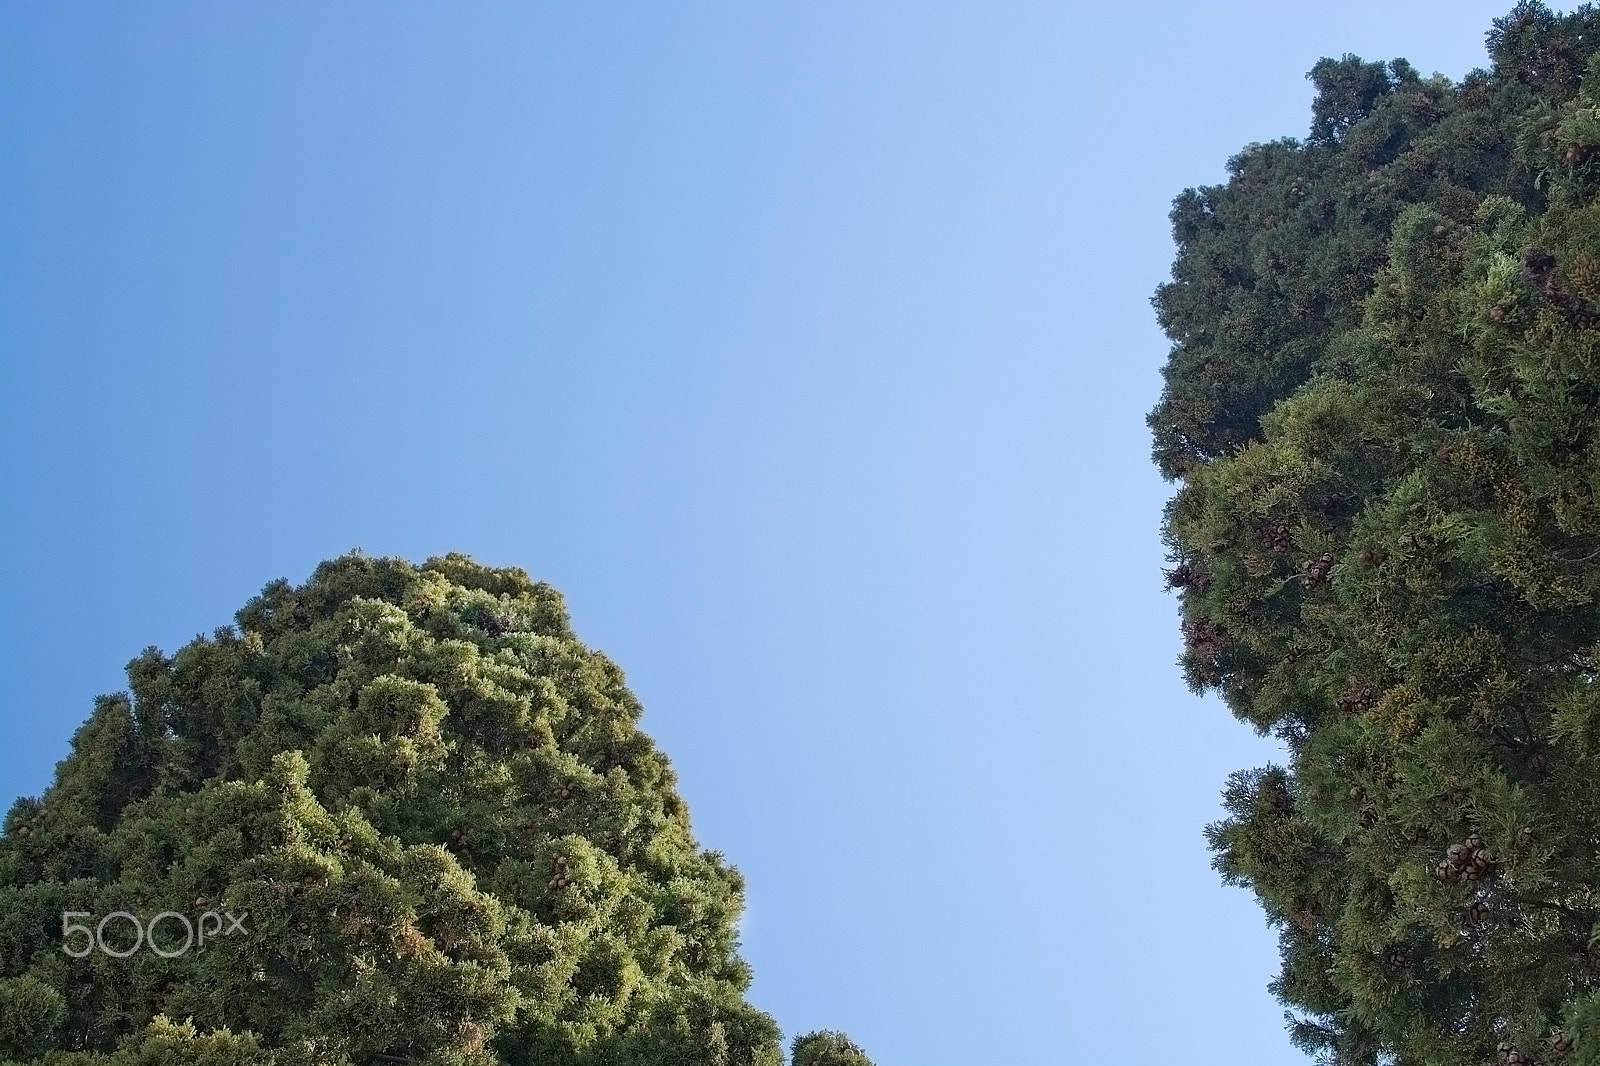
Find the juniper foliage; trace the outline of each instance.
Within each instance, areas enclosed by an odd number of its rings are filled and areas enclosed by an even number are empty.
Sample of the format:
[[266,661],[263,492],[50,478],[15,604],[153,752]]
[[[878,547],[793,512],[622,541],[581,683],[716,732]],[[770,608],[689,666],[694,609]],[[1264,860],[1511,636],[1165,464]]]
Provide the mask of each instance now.
[[862,1050],[841,1033],[827,1030],[821,1030],[795,1038],[792,1048],[791,1066],[874,1066]]
[[1224,796],[1229,817],[1208,829],[1220,872],[1254,891],[1281,937],[1282,968],[1271,987],[1289,1008],[1294,1040],[1325,1063],[1347,1066],[1600,1061],[1600,137],[1600,13],[1587,5],[1565,16],[1524,1],[1487,34],[1492,66],[1456,82],[1420,76],[1406,61],[1321,60],[1310,73],[1317,90],[1309,138],[1252,145],[1231,160],[1226,184],[1185,191],[1172,208],[1177,261],[1153,303],[1173,345],[1162,400],[1150,416],[1157,464],[1179,487],[1166,515],[1171,585],[1181,591],[1184,673],[1193,689],[1217,691],[1239,718],[1286,742],[1288,763],[1234,774]]
[[[167,657],[152,648],[129,664],[130,693],[100,698],[45,795],[12,806],[0,837],[0,1057],[61,1066],[276,1063],[282,1066],[534,1066],[778,1066],[783,1058],[774,1022],[743,999],[751,975],[735,944],[744,881],[719,854],[698,848],[668,761],[636,726],[641,710],[614,663],[576,641],[559,593],[518,570],[486,568],[456,554],[420,566],[355,554],[323,564],[303,587],[273,582],[227,626]],[[184,954],[70,957],[63,949],[63,912],[116,912],[247,915],[245,935],[219,936]]]

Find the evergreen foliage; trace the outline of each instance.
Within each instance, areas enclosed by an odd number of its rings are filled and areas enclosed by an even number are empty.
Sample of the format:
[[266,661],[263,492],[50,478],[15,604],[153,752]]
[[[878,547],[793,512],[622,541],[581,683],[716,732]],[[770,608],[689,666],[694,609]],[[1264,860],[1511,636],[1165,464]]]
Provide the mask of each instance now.
[[[560,595],[517,570],[486,568],[456,554],[414,566],[355,554],[322,565],[302,588],[275,581],[228,626],[168,657],[151,648],[129,664],[130,693],[100,698],[43,798],[16,801],[0,835],[0,1057],[65,1066],[470,1064],[520,1066],[775,1066],[783,1060],[776,1025],[742,998],[751,976],[734,939],[744,882],[718,854],[698,849],[668,762],[636,725],[641,710],[614,664],[574,639]],[[244,914],[245,933],[217,937],[184,954],[70,957],[63,947],[63,913]]]
[[1285,741],[1289,763],[1234,774],[1224,795],[1228,817],[1208,830],[1220,872],[1254,891],[1281,937],[1282,970],[1271,987],[1288,1007],[1296,1044],[1337,1066],[1560,1062],[1600,1064],[1600,142],[1600,13],[1587,6],[1565,16],[1524,1],[1487,34],[1492,67],[1454,84],[1398,61],[1322,60],[1311,72],[1317,93],[1309,139],[1251,146],[1230,161],[1227,184],[1184,192],[1171,212],[1178,259],[1153,303],[1173,343],[1162,400],[1150,417],[1158,465],[1180,487],[1168,508],[1169,583],[1181,591],[1184,673],[1194,690],[1216,690],[1239,718]]
[[791,1066],[874,1066],[869,1058],[842,1033],[824,1030],[815,1032],[796,1038],[792,1046]]

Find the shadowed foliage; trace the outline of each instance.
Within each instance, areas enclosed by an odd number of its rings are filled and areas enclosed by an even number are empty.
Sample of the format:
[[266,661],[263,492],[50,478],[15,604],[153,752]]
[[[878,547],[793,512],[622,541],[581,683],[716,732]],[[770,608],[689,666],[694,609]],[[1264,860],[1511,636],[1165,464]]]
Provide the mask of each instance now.
[[1300,1047],[1340,1066],[1600,1061],[1600,435],[1600,14],[1586,6],[1566,16],[1523,2],[1488,33],[1492,66],[1459,82],[1421,77],[1404,61],[1321,60],[1310,74],[1317,91],[1309,139],[1251,146],[1231,160],[1226,184],[1184,192],[1171,213],[1179,256],[1154,305],[1173,343],[1162,400],[1150,417],[1157,463],[1179,485],[1164,524],[1182,604],[1183,668],[1192,688],[1217,691],[1238,717],[1286,742],[1289,763],[1236,774],[1224,794],[1229,817],[1209,829],[1219,871],[1255,892],[1281,936],[1282,970],[1274,984]]

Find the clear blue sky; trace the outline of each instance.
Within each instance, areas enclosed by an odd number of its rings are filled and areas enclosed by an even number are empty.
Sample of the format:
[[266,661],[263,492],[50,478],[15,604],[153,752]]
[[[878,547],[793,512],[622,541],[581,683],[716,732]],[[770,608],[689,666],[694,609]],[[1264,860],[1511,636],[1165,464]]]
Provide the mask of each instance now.
[[1306,132],[1315,59],[1353,51],[1459,77],[1485,62],[1482,34],[1511,1],[1331,4],[810,2],[614,4],[4,3],[0,10],[0,802],[41,791],[96,694],[122,688],[122,664],[150,643],[169,650],[221,624],[263,584],[355,547],[417,560],[450,550],[525,569],[565,591],[579,636],[620,662],[680,775],[702,845],[725,851],[750,880],[744,946],[757,974],[751,995],[787,1032],[843,1027],[884,1066],[1295,1063],[1267,984],[1276,944],[1246,893],[1219,885],[1200,836],[1228,771],[1270,760],[1275,749],[1180,683],[1174,600],[1162,594],[1158,524],[1167,489],[1150,466],[1144,425],[1166,349],[1147,302],[1171,264],[1167,205],[1186,186],[1217,181],[1245,143]]

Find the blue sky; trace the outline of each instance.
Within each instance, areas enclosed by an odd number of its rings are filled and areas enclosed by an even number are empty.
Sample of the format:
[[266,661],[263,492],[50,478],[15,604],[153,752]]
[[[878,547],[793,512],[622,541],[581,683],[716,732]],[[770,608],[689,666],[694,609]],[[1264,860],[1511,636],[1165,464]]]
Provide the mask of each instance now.
[[1143,414],[1155,403],[1166,346],[1147,303],[1172,261],[1167,205],[1183,187],[1217,181],[1245,143],[1305,134],[1316,58],[1353,52],[1459,77],[1484,62],[1483,33],[1510,2],[1292,4],[796,3],[84,4],[3,2],[0,29],[0,803],[42,790],[96,694],[122,688],[122,665],[150,643],[169,651],[223,623],[270,578],[305,579],[318,561],[354,548],[418,560],[453,549],[529,571],[565,592],[579,636],[620,662],[680,775],[702,845],[724,851],[749,878],[744,948],[757,973],[751,995],[788,1033],[842,1027],[885,1066],[1296,1062],[1267,983],[1276,945],[1247,894],[1219,885],[1201,839],[1227,772],[1271,759],[1275,749],[1180,683],[1175,602],[1162,592],[1158,521],[1168,489],[1150,466]]

